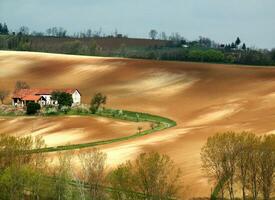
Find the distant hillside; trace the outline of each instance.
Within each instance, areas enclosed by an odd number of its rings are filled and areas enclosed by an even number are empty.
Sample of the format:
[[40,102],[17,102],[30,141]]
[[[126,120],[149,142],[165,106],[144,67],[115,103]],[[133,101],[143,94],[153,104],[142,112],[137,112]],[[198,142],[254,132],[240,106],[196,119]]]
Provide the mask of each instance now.
[[140,39],[130,38],[117,38],[113,37],[97,38],[74,38],[66,37],[62,38],[58,37],[44,37],[46,36],[41,37],[29,36],[30,41],[31,39],[32,47],[37,49],[44,48],[51,50],[55,47],[61,46],[69,42],[78,41],[82,43],[83,44],[90,44],[95,43],[100,46],[103,50],[116,49],[121,48],[122,44],[128,47],[146,47],[165,46],[167,43],[167,41],[161,40]]
[[105,37],[97,38],[83,38],[61,37],[63,38],[58,37],[32,36],[28,36],[28,39],[31,45],[31,50],[34,51],[50,52],[57,53],[75,54],[96,55],[102,55],[106,56],[113,55],[115,52],[120,53],[120,50],[127,48],[146,48],[161,47],[166,45],[168,41],[158,40],[143,39],[125,38]]
[[6,50],[29,51],[80,55],[84,55],[110,57],[116,57],[135,58],[159,60],[191,61],[200,62],[225,63],[234,64],[257,65],[270,66],[275,65],[275,50],[270,51],[266,50],[259,50],[247,48],[244,44],[243,46],[233,44],[222,47],[220,46],[212,46],[210,40],[202,38],[198,41],[174,40],[137,39],[124,37],[116,37],[112,36],[106,37],[86,37],[80,38],[72,37],[40,36],[17,34],[13,34],[11,35],[0,35],[0,50]]

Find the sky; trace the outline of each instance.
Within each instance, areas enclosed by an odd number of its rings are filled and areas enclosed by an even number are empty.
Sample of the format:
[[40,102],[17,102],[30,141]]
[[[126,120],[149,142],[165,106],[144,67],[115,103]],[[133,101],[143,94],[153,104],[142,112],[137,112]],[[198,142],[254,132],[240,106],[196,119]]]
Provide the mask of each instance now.
[[131,37],[147,37],[150,30],[155,29],[159,32],[163,31],[169,34],[177,32],[184,36],[187,40],[192,40],[196,39],[200,36],[208,37],[220,43],[227,43],[235,41],[237,36],[250,47],[265,48],[275,48],[275,0],[0,0],[0,22],[6,22],[9,28],[15,31],[21,26],[28,26],[30,30],[43,31],[50,27],[56,26],[65,28],[70,33],[88,30],[86,29],[99,30],[101,27],[104,32],[108,34],[112,33],[116,30]]

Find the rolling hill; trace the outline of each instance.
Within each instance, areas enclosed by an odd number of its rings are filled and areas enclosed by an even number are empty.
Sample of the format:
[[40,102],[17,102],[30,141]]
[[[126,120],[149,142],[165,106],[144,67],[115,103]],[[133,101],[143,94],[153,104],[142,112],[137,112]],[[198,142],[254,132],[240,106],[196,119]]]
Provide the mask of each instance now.
[[[71,87],[79,89],[83,96],[84,103],[89,103],[94,93],[100,91],[108,96],[108,107],[152,113],[170,118],[176,121],[178,125],[174,128],[136,139],[108,145],[101,148],[108,153],[108,161],[110,165],[115,165],[124,160],[133,158],[139,153],[145,151],[156,151],[167,154],[182,168],[184,185],[188,185],[188,196],[209,196],[211,187],[201,170],[200,150],[208,137],[218,132],[229,131],[252,131],[258,134],[275,134],[275,68],[199,63],[155,61],[114,58],[109,58],[78,56],[25,52],[0,51],[0,88],[8,89],[12,91],[17,80],[27,81],[32,87],[53,88],[64,88]],[[55,134],[66,130],[68,121],[64,119],[51,122],[46,119],[38,122],[52,128],[58,122],[62,128],[54,129]],[[87,126],[83,121],[83,117],[75,117],[70,120],[70,130],[77,130]],[[4,122],[0,121],[1,127],[9,125],[16,127],[23,126],[13,120],[8,120]],[[127,132],[133,130],[132,125],[116,126],[116,132],[120,129]],[[88,134],[91,129],[86,127],[82,134]],[[91,122],[91,127],[95,123]],[[109,126],[106,131],[110,130]]]

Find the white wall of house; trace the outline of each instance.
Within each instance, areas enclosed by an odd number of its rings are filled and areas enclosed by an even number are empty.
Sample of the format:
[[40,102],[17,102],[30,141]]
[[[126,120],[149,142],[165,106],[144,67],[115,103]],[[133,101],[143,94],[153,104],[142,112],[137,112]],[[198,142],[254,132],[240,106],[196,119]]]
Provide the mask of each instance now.
[[52,99],[52,95],[50,94],[46,95],[42,95],[46,100],[46,105],[56,105],[59,103],[57,101],[53,100]]
[[24,107],[24,101],[22,101],[18,98],[14,99],[12,99],[12,105],[15,106]]
[[74,105],[79,105],[81,102],[81,96],[79,92],[77,91],[79,90],[74,90],[76,91],[72,94],[73,104]]
[[51,95],[42,95],[46,100],[46,104],[49,105],[51,105],[52,104]]

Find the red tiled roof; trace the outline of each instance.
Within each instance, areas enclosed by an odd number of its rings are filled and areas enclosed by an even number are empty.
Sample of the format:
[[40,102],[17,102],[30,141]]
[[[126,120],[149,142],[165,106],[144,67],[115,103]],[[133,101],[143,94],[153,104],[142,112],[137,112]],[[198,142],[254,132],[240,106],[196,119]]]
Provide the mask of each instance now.
[[21,89],[14,92],[13,97],[14,98],[23,98],[27,96],[31,96],[44,95],[49,95],[53,92],[55,91],[64,92],[71,94],[73,94],[74,91],[76,91],[76,89],[69,88],[65,89],[47,89],[43,88],[41,89],[35,88],[33,89]]
[[22,100],[29,101],[37,101],[42,97],[38,95],[26,95],[28,96],[24,96],[22,99]]

